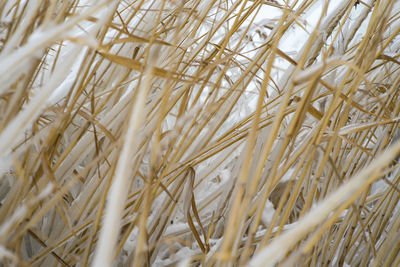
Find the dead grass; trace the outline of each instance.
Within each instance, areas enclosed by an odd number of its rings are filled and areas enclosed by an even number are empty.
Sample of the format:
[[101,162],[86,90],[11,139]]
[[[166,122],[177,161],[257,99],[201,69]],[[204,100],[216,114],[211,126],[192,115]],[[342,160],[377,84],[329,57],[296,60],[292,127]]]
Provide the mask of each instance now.
[[[400,140],[399,61],[400,5],[395,1],[326,1],[314,0],[292,1],[165,1],[92,1],[88,0],[46,1],[9,0],[0,3],[0,171],[0,261],[3,266],[87,266],[260,266],[396,266],[400,265],[399,168]],[[296,53],[290,53],[284,46],[299,37]]]

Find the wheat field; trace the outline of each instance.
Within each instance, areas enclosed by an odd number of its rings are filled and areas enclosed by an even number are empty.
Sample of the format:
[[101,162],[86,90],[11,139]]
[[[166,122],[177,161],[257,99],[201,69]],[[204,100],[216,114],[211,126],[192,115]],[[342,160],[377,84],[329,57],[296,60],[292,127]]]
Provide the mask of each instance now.
[[400,0],[85,0],[2,0],[0,7],[0,266],[350,266],[400,266],[400,170],[398,160],[400,151]]

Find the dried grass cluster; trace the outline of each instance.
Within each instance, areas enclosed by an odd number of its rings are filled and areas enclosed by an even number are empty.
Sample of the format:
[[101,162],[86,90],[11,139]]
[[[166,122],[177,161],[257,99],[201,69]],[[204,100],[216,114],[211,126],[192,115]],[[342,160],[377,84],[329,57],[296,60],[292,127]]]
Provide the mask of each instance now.
[[[270,266],[400,266],[400,193],[399,189],[400,175],[397,159],[400,152],[400,61],[400,2],[391,0],[325,0],[243,0],[239,1],[177,0],[123,0],[119,1],[65,0],[9,0],[0,2],[0,256],[1,266]],[[295,42],[293,53],[285,46]]]

